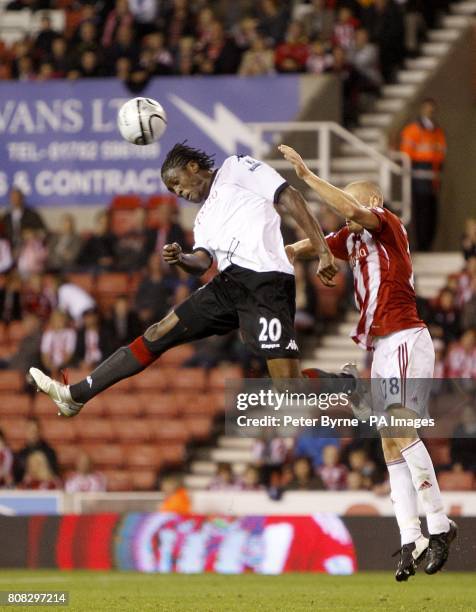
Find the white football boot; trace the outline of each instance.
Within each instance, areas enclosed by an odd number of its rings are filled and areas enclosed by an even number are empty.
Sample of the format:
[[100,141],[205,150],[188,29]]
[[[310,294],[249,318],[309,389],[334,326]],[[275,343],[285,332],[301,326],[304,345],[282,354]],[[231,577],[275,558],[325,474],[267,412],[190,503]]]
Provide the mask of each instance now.
[[29,372],[35,382],[37,388],[49,396],[57,406],[59,410],[58,414],[67,417],[72,417],[77,415],[80,411],[83,405],[73,401],[70,393],[69,386],[54,380],[37,368],[31,367]]

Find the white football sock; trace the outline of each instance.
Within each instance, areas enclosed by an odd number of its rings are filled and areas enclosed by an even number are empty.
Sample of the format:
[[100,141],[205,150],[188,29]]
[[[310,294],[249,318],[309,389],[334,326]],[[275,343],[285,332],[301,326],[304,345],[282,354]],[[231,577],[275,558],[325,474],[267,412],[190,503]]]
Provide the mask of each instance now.
[[391,492],[391,497],[397,522],[399,527],[402,546],[416,541],[421,535],[421,531],[420,522],[418,514],[417,495],[408,466],[403,458],[387,463]]
[[431,458],[422,440],[418,439],[401,451],[410,471],[413,483],[423,507],[427,520],[428,530],[430,534],[436,534],[449,531],[449,520],[443,510],[443,503],[438,483]]

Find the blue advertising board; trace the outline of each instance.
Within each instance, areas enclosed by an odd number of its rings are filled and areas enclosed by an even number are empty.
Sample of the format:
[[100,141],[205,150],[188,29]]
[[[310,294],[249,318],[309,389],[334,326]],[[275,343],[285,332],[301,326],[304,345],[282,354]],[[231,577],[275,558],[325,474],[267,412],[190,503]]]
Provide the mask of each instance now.
[[10,493],[6,491],[0,494],[0,515],[12,516],[40,514],[47,515],[55,515],[61,513],[62,503],[62,493],[58,492],[23,492],[17,491]]
[[258,136],[246,123],[265,121],[289,121],[297,116],[299,108],[299,76],[278,75],[267,77],[220,77],[154,78],[140,95],[157,99],[165,107],[168,117],[168,127],[161,141],[147,146],[136,146],[123,141],[118,131],[116,122],[117,110],[128,99],[135,96],[117,79],[89,79],[78,81],[59,80],[39,83],[3,82],[0,87],[0,203],[4,201],[10,187],[14,184],[25,193],[29,204],[36,206],[64,206],[70,204],[106,204],[114,194],[135,192],[145,196],[163,191],[160,175],[160,164],[165,152],[176,143],[187,139],[190,144],[216,154],[217,164],[230,154],[251,152]]

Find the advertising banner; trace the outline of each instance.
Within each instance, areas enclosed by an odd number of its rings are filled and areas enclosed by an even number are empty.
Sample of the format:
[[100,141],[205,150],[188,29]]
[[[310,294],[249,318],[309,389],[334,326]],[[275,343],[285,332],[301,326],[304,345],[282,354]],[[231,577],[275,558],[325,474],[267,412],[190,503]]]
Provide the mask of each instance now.
[[299,108],[299,76],[279,76],[246,78],[224,77],[154,78],[140,95],[157,99],[165,108],[168,118],[168,127],[160,142],[145,146],[137,146],[123,141],[118,131],[116,120],[118,108],[127,100],[134,97],[121,82],[115,79],[87,79],[76,82],[61,80],[45,83],[3,82],[0,91],[0,203],[13,183],[26,194],[28,203],[32,206],[82,204],[107,204],[115,194],[137,193],[147,196],[164,190],[160,177],[160,164],[166,151],[177,142],[188,140],[189,144],[215,154],[218,163],[231,154],[250,153],[258,138],[247,122],[292,120],[297,116]]

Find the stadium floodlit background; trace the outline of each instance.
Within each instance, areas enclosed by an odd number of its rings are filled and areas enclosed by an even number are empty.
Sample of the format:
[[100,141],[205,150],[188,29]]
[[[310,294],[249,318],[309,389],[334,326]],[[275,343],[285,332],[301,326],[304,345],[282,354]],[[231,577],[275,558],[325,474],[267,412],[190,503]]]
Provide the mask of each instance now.
[[[292,610],[332,609],[408,609],[431,597],[431,609],[475,609],[474,581],[462,572],[476,570],[476,418],[473,401],[464,406],[456,429],[426,441],[438,474],[447,512],[458,517],[462,535],[447,567],[459,574],[413,578],[411,585],[396,589],[391,574],[307,580],[306,575],[280,576],[281,582],[202,582],[191,576],[183,583],[132,574],[114,581],[113,568],[168,573],[280,574],[286,572],[321,572],[334,575],[393,569],[398,537],[379,438],[325,436],[321,430],[300,430],[290,436],[233,436],[224,430],[225,381],[265,376],[265,365],[246,351],[237,334],[214,338],[171,350],[146,371],[92,400],[77,419],[59,419],[49,398],[33,392],[26,372],[32,364],[75,382],[111,352],[128,343],[214,274],[213,270],[199,281],[163,264],[162,245],[175,241],[189,248],[196,207],[167,194],[159,175],[165,151],[182,140],[216,155],[217,165],[230,154],[245,153],[267,159],[296,187],[300,186],[274,148],[282,141],[295,146],[321,176],[340,186],[365,177],[382,183],[388,205],[401,214],[410,235],[420,313],[431,329],[437,355],[436,377],[476,379],[476,127],[475,2],[442,0],[313,0],[308,2],[273,0],[115,0],[0,0],[0,311],[0,549],[0,590],[70,590],[72,609],[269,609],[280,605]],[[353,345],[348,335],[356,319],[350,271],[342,264],[335,290],[324,287],[314,274],[314,264],[296,266],[298,332],[305,365],[335,370],[348,361],[356,361],[365,376],[372,358]],[[127,99],[140,95],[157,99],[168,112],[168,129],[160,142],[140,148],[122,141],[116,127],[117,108]],[[431,97],[442,145],[425,147],[423,101]],[[336,230],[342,222],[303,189],[326,231]],[[110,570],[111,574],[61,577],[53,569]],[[286,244],[301,237],[290,221],[282,226]],[[423,167],[431,170],[431,181],[417,174]]]

